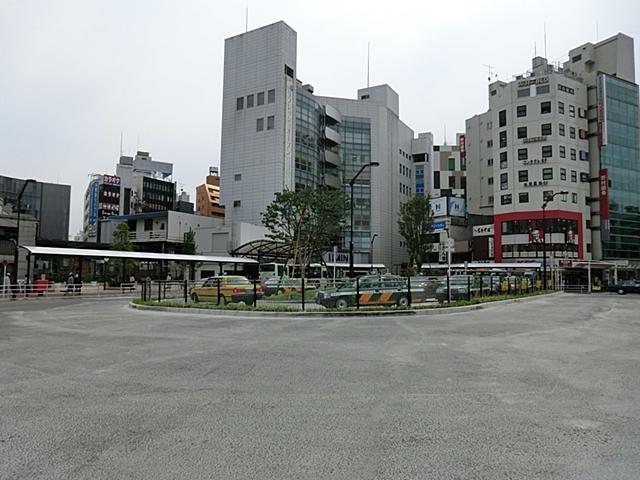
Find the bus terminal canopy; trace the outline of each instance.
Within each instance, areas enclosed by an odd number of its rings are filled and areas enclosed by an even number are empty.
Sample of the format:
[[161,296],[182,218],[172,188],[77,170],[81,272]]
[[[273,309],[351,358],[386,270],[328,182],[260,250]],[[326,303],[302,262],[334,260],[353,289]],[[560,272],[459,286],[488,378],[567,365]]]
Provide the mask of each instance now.
[[256,260],[245,258],[240,258],[228,256],[212,256],[160,253],[97,249],[28,246],[21,245],[20,247],[35,255],[52,256],[85,257],[83,258],[119,258],[146,261],[164,261],[187,262],[215,263],[222,264],[257,264]]

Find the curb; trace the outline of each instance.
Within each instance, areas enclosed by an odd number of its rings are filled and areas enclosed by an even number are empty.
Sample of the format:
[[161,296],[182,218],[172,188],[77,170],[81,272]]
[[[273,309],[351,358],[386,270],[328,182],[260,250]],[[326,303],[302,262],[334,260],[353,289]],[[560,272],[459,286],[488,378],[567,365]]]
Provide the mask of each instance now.
[[407,310],[372,311],[347,311],[341,312],[333,311],[329,312],[319,311],[278,312],[260,311],[188,308],[139,305],[131,302],[128,307],[140,310],[208,315],[254,317],[293,317],[297,316],[326,317],[348,317],[369,316],[375,317],[390,316],[433,315],[442,315],[467,312],[482,309],[496,305],[500,305],[530,301],[541,297],[562,295],[562,291],[548,294],[544,294],[520,298],[496,301],[479,304],[454,307],[434,307],[421,309]]

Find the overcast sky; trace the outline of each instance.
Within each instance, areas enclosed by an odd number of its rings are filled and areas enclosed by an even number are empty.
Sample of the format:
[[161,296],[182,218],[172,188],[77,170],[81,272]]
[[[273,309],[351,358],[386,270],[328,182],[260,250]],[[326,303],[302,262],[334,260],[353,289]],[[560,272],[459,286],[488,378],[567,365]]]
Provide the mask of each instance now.
[[544,24],[547,32],[547,56],[550,61],[565,61],[568,49],[622,32],[640,39],[640,4],[637,0],[579,1],[458,0],[436,1],[364,1],[326,0],[322,2],[185,0],[0,0],[0,174],[72,185],[71,236],[80,230],[82,222],[82,200],[89,173],[114,173],[120,149],[120,133],[124,132],[124,154],[134,154],[136,149],[149,151],[154,159],[174,163],[174,179],[194,198],[196,185],[202,183],[210,165],[219,165],[223,50],[224,39],[245,31],[245,7],[249,7],[249,29],[284,20],[298,33],[298,79],[313,84],[317,95],[355,97],[356,90],[366,85],[366,43],[371,42],[371,85],[387,83],[400,94],[400,118],[417,132],[433,131],[437,142],[442,143],[445,124],[449,142],[463,129],[465,119],[487,108],[487,68],[482,64],[491,64],[501,80],[528,70],[536,43],[539,56],[544,54]]

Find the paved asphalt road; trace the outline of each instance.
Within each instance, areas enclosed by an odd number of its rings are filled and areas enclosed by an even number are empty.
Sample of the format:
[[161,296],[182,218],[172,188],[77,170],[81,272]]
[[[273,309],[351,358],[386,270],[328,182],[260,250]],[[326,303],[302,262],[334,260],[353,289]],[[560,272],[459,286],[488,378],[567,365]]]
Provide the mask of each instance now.
[[186,479],[190,478],[233,479],[640,479],[640,296],[599,295],[590,296],[564,295],[487,308],[476,312],[432,316],[343,318],[241,318],[133,311],[121,300],[86,301],[81,299],[0,303],[0,479]]

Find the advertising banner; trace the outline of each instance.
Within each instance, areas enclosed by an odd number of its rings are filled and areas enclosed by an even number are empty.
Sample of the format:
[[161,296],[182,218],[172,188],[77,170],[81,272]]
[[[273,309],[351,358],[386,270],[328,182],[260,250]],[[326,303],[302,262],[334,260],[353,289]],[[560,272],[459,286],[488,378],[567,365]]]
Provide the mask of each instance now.
[[447,216],[447,197],[440,197],[438,198],[430,199],[431,213],[433,217],[443,216]]
[[462,217],[466,216],[466,204],[465,199],[457,197],[448,197],[448,214],[451,216],[462,216]]
[[608,169],[601,169],[599,173],[599,192],[600,214],[600,227],[602,240],[607,241],[610,239],[610,217],[608,193],[609,184],[608,177]]
[[597,128],[598,142],[599,146],[607,145],[608,140],[607,135],[606,110],[606,83],[604,74],[599,74],[597,82],[598,108],[598,119]]

